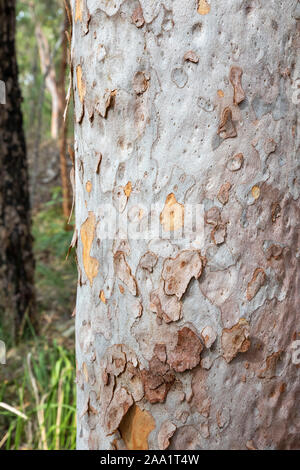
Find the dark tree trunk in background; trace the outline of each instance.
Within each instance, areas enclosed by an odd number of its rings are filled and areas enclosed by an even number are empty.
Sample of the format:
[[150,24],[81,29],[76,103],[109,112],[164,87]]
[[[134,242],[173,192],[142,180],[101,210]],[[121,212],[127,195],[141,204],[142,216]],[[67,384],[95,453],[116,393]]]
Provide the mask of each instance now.
[[18,83],[18,72],[15,45],[15,0],[0,0],[0,78],[6,85],[6,105],[0,105],[0,241],[0,308],[1,322],[10,326],[15,334],[19,331],[26,313],[33,320],[35,303],[34,284],[34,262],[32,246],[30,210],[26,150],[21,109],[21,95]]

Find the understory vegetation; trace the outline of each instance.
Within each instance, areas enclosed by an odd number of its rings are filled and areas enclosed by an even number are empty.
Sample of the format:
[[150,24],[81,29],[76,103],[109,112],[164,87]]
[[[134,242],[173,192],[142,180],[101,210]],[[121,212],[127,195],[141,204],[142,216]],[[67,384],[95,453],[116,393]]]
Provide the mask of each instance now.
[[0,368],[1,379],[0,384],[0,450],[50,449],[74,449],[76,440],[76,418],[74,328],[74,319],[72,315],[75,303],[76,277],[76,266],[73,254],[66,261],[66,256],[73,232],[66,229],[61,209],[61,191],[59,187],[54,187],[50,201],[42,205],[36,212],[33,219],[34,248],[36,263],[36,277],[35,275],[40,331],[36,332],[28,321],[22,337],[15,345],[5,332],[0,330],[0,337],[5,339],[7,350],[6,365]]

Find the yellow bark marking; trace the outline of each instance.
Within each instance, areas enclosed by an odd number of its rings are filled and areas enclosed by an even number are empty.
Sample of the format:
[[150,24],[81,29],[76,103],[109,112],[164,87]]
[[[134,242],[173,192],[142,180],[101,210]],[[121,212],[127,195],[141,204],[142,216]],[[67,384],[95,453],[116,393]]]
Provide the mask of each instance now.
[[129,198],[130,195],[132,191],[132,185],[130,181],[129,181],[124,188],[124,192],[127,198]]
[[199,0],[198,7],[198,13],[202,15],[205,15],[209,13],[211,8],[207,1],[205,0]]
[[260,196],[260,188],[257,186],[253,186],[252,191],[252,195],[254,199],[258,199]]
[[92,185],[91,181],[87,181],[86,185],[86,189],[88,193],[90,193],[92,189]]
[[93,279],[97,276],[99,265],[98,260],[90,256],[90,253],[95,234],[95,224],[96,220],[95,216],[93,212],[89,212],[89,216],[88,217],[81,227],[81,236],[83,248],[83,263],[84,269],[89,280],[91,287],[93,283]]
[[160,222],[163,227],[164,231],[174,231],[178,229],[183,226],[184,222],[184,206],[176,201],[175,195],[172,193],[167,196],[164,208],[160,216]]
[[217,93],[219,97],[223,98],[224,96],[224,92],[222,90],[218,90]]
[[75,9],[75,22],[79,21],[82,22],[82,9],[83,11],[82,4],[82,0],[76,0]]
[[104,304],[106,304],[106,298],[103,290],[101,290],[99,296],[99,297]]
[[155,429],[155,422],[153,418],[148,411],[142,411],[138,406],[134,404],[129,410],[122,420],[119,427],[120,432],[123,439],[128,450],[148,450],[148,437],[151,432]]
[[82,370],[84,377],[86,383],[88,383],[89,379],[88,371],[86,363],[84,362],[82,366]]
[[86,88],[85,83],[82,76],[82,69],[81,65],[79,65],[76,67],[77,85],[79,96],[81,102],[83,104],[86,93]]

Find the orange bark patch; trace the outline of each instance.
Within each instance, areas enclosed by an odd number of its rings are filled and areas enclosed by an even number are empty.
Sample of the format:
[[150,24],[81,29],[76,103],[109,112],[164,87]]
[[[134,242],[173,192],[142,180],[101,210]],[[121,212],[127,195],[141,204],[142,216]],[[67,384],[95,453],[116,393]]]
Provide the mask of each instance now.
[[130,181],[129,181],[124,188],[124,192],[127,198],[129,198],[130,195],[132,191],[132,185]]
[[106,298],[103,290],[101,290],[99,296],[99,297],[104,304],[106,304]]
[[259,198],[260,196],[260,189],[259,187],[255,185],[256,186],[253,186],[251,191],[252,195],[255,200]]
[[86,185],[86,189],[88,193],[90,193],[92,189],[92,185],[91,181],[87,181]]
[[86,88],[85,83],[82,76],[82,69],[81,65],[78,65],[76,68],[77,85],[79,97],[82,104],[83,103],[85,98],[86,92]]
[[160,222],[163,227],[164,231],[173,231],[177,230],[183,226],[184,222],[184,206],[176,201],[175,195],[172,193],[167,196],[164,208],[160,216]]
[[209,13],[211,8],[207,1],[205,0],[199,0],[198,6],[198,10],[197,10],[200,15],[205,15]]
[[152,416],[146,410],[142,411],[138,406],[134,404],[129,410],[125,416],[120,424],[119,430],[123,439],[128,450],[148,450],[148,437],[151,432],[155,429],[155,422]]
[[83,248],[83,261],[84,269],[89,280],[91,287],[93,283],[93,279],[97,276],[99,265],[98,260],[90,256],[90,253],[95,234],[95,224],[96,220],[95,216],[93,212],[89,212],[89,215],[87,219],[81,227],[81,236]]
[[75,7],[75,22],[79,21],[82,22],[82,0],[76,0]]

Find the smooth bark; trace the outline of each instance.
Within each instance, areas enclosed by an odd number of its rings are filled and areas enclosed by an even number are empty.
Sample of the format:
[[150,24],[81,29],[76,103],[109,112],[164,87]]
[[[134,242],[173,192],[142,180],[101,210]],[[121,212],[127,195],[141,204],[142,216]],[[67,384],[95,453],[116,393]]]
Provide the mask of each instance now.
[[[299,101],[295,92],[299,71],[299,2],[245,0],[144,0],[138,1],[72,0],[73,20],[72,56],[75,114],[76,229],[73,241],[77,246],[79,277],[76,309],[78,409],[78,449],[286,449],[299,448],[299,365],[292,352],[299,338],[299,131]],[[133,236],[145,229],[152,204],[151,218],[162,233],[150,238]],[[198,208],[195,233],[182,234],[189,211]],[[115,213],[129,222],[129,235],[123,222],[114,226]],[[105,237],[105,224],[112,230],[109,237]]]

